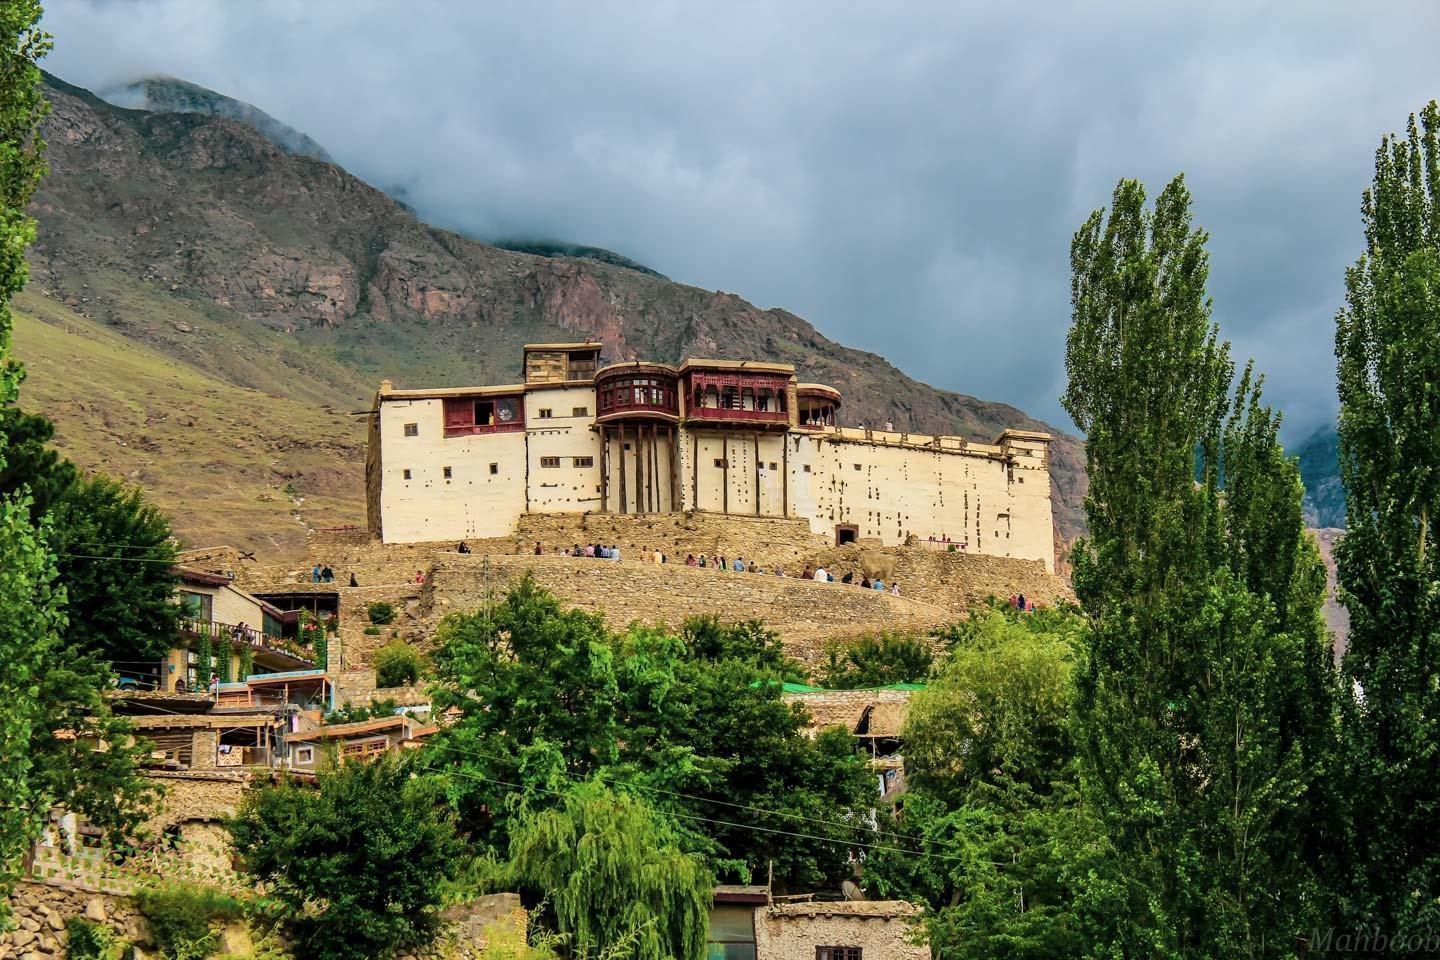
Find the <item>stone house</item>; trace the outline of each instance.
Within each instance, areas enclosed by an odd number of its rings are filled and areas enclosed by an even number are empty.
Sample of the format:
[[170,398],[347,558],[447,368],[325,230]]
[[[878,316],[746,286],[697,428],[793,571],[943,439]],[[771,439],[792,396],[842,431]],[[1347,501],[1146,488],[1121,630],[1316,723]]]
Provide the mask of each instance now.
[[877,778],[878,791],[884,800],[894,799],[904,792],[903,731],[911,696],[924,688],[924,684],[901,684],[854,690],[834,690],[798,684],[786,683],[782,695],[785,701],[804,705],[810,717],[808,731],[812,736],[827,728],[839,727],[854,737],[861,749],[870,756],[872,768]]
[[905,901],[820,901],[805,899],[774,899],[764,886],[717,886],[710,914],[708,960],[930,960],[929,946],[917,941],[919,908]]

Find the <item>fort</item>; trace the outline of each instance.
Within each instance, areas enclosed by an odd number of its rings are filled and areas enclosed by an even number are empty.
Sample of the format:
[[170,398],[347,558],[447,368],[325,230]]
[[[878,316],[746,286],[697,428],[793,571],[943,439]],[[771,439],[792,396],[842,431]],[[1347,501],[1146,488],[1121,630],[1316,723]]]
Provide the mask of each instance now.
[[598,343],[549,343],[524,346],[522,384],[401,390],[383,380],[370,410],[366,475],[367,521],[370,535],[390,545],[513,537],[525,517],[577,515],[635,516],[689,514],[798,520],[837,546],[868,540],[886,546],[922,544],[969,554],[1040,561],[1053,573],[1054,549],[1047,434],[1007,429],[992,443],[864,426],[841,427],[842,394],[827,385],[798,382],[794,366],[769,362],[690,359],[678,366],[635,360],[602,365]]

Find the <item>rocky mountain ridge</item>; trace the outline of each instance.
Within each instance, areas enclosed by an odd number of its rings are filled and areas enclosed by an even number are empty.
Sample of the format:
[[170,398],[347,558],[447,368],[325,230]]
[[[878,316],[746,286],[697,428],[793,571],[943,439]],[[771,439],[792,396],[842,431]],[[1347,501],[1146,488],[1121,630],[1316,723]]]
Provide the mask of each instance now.
[[788,310],[758,308],[732,293],[703,290],[597,260],[547,257],[500,249],[424,224],[397,202],[331,163],[286,152],[250,126],[222,116],[126,110],[51,77],[46,87],[54,109],[44,128],[51,170],[33,203],[41,227],[32,255],[33,285],[45,295],[167,356],[179,358],[223,383],[260,389],[287,398],[363,406],[382,375],[403,386],[488,383],[518,375],[518,345],[531,340],[593,338],[603,343],[606,359],[760,358],[793,363],[804,378],[833,384],[844,393],[846,422],[895,422],[899,428],[991,439],[1005,426],[1047,430],[1055,435],[1052,460],[1057,538],[1072,539],[1080,529],[1085,483],[1081,442],[1011,407],[936,389],[909,378],[881,357],[835,344]]

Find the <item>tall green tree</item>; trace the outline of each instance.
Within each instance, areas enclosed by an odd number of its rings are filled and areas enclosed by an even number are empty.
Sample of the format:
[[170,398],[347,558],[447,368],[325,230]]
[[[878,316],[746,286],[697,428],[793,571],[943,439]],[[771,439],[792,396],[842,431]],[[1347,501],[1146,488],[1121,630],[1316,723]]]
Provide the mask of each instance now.
[[1076,733],[1085,788],[1122,863],[1126,896],[1118,947],[1130,955],[1258,957],[1288,955],[1321,910],[1306,828],[1321,821],[1313,789],[1333,758],[1333,688],[1318,609],[1322,591],[1316,552],[1300,524],[1298,476],[1275,442],[1277,419],[1262,403],[1247,370],[1232,398],[1233,366],[1209,314],[1207,234],[1192,225],[1190,194],[1178,176],[1149,207],[1139,182],[1120,181],[1109,211],[1095,211],[1072,241],[1072,326],[1067,346],[1068,387],[1062,402],[1087,438],[1089,538],[1074,553],[1075,588],[1088,622],[1086,655],[1077,676]]
[[[64,594],[56,585],[55,559],[45,543],[44,531],[32,522],[28,495],[0,497],[0,704],[0,757],[0,795],[6,798],[0,806],[0,894],[8,893],[23,855],[37,832],[48,807],[48,797],[31,744],[44,732],[47,706],[39,697],[47,661],[59,644]],[[35,63],[49,50],[49,38],[39,30],[40,6],[32,1],[0,4],[0,411],[13,405],[23,373],[10,356],[11,298],[23,287],[28,275],[25,253],[35,234],[35,223],[26,213],[29,200],[45,169],[38,129],[48,107],[39,93],[40,72]],[[0,438],[0,470],[9,459],[6,441]]]
[[945,958],[1078,958],[1111,941],[1120,868],[1081,792],[1071,733],[1070,703],[1082,621],[1074,614],[1051,611],[1034,615],[994,609],[974,612],[924,692],[914,695],[904,729],[908,788],[893,828],[930,857],[891,850],[867,853],[864,881],[872,894],[908,899],[925,907],[923,922],[934,955]]
[[557,807],[524,813],[512,834],[507,879],[533,902],[548,902],[557,931],[565,935],[573,948],[584,955],[602,955],[627,943],[626,955],[638,960],[700,960],[706,950],[707,918],[715,879],[701,858],[685,852],[672,825],[642,801],[593,783],[570,787]]
[[1340,465],[1347,497],[1348,529],[1336,552],[1342,599],[1350,614],[1349,645],[1342,665],[1348,688],[1359,693],[1346,701],[1345,728],[1347,758],[1356,800],[1352,808],[1358,856],[1348,905],[1352,922],[1399,935],[1440,931],[1440,840],[1434,825],[1440,814],[1440,109],[1433,101],[1409,121],[1406,137],[1385,136],[1376,154],[1374,180],[1361,202],[1366,250],[1346,275],[1347,301],[1337,318]]
[[[44,418],[22,413],[15,406],[24,370],[10,355],[11,299],[27,281],[26,249],[34,238],[35,222],[26,214],[30,198],[45,170],[39,126],[49,108],[41,94],[38,60],[50,49],[50,38],[39,29],[40,5],[34,0],[0,2],[0,705],[0,797],[0,894],[14,881],[22,858],[54,804],[61,804],[117,836],[129,833],[144,817],[152,792],[137,772],[141,747],[133,741],[128,723],[112,715],[102,695],[112,674],[92,653],[103,632],[103,621],[95,623],[90,646],[72,643],[76,606],[57,546],[56,504],[75,486],[75,469],[43,446],[53,433]],[[120,584],[134,571],[120,569],[109,583]],[[112,614],[125,603],[119,597],[109,599]]]
[[304,955],[337,960],[365,960],[391,956],[398,947],[427,947],[438,931],[438,911],[447,882],[455,877],[464,849],[436,780],[417,775],[406,759],[392,755],[368,762],[351,761],[318,773],[314,784],[282,783],[251,791],[228,827],[244,866],[267,885],[269,895],[282,905],[285,917],[305,946]]

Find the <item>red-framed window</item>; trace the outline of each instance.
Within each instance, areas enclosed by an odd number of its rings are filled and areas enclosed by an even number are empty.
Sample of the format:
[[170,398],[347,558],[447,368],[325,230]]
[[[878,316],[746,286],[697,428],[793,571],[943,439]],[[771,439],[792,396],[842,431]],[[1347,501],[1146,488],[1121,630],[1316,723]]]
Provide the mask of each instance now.
[[444,435],[448,437],[516,431],[525,429],[523,396],[518,395],[448,398],[444,399]]

